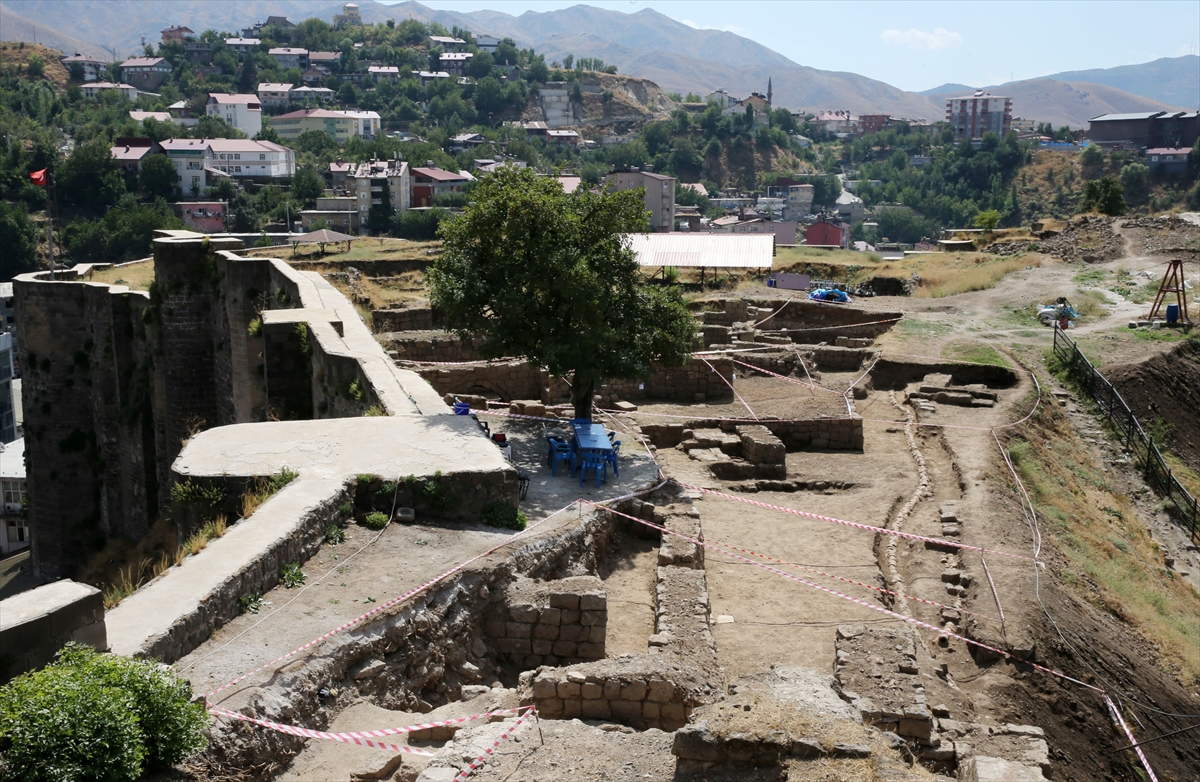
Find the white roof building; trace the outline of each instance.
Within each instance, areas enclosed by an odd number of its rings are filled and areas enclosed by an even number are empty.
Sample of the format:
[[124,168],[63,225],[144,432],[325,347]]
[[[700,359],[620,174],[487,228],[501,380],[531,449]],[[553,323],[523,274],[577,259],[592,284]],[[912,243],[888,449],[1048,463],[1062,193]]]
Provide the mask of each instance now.
[[672,232],[669,233],[626,234],[639,265],[650,267],[674,266],[679,267],[731,268],[771,268],[774,254],[774,237],[770,234],[727,234]]

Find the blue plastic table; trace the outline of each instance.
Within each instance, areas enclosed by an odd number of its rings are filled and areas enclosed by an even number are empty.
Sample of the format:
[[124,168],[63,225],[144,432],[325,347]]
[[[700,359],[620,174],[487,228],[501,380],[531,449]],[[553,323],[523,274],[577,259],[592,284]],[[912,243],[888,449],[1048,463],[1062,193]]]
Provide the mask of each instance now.
[[613,450],[612,445],[607,436],[607,431],[603,425],[594,423],[584,424],[571,423],[574,431],[576,448],[579,451],[593,451],[605,454]]

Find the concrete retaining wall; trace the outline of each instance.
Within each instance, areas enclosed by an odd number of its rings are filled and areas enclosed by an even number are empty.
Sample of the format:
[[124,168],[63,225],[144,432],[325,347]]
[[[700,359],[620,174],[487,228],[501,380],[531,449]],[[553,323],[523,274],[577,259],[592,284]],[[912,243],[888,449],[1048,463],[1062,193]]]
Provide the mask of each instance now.
[[0,602],[0,682],[47,664],[65,644],[72,641],[89,645],[101,651],[107,650],[103,595],[95,587],[67,580],[63,580],[21,593]]

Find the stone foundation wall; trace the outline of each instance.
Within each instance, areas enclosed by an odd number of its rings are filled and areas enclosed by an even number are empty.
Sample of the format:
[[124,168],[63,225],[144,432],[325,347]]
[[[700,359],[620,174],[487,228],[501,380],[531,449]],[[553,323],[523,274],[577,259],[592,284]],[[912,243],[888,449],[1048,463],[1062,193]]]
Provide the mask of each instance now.
[[[862,418],[855,416],[843,418],[821,418],[804,420],[782,421],[763,419],[760,423],[784,444],[789,452],[808,448],[822,448],[834,450],[862,450],[864,441]],[[642,431],[657,448],[672,448],[690,438],[697,429],[734,428],[734,422],[700,418],[676,424],[642,424]]]
[[[377,321],[372,323],[380,341],[393,359],[420,362],[457,362],[482,360],[482,356],[477,349],[483,340],[471,341],[464,341],[450,331],[430,330],[381,329]],[[385,312],[407,312],[401,310]]]
[[587,719],[612,720],[640,730],[655,728],[667,731],[677,730],[686,724],[693,681],[668,665],[657,664],[648,655],[573,666],[569,669],[544,669],[529,677],[527,701],[537,705],[539,716],[549,719]]
[[[420,367],[416,371],[441,394],[495,395],[505,400],[526,399],[539,399],[545,404],[555,404],[569,401],[570,387],[563,381],[522,361],[463,366]],[[602,398],[637,401],[651,399],[687,402],[730,399],[733,395],[725,381],[730,381],[735,368],[728,357],[709,358],[712,369],[700,359],[693,359],[685,367],[674,369],[656,369],[646,379],[633,381],[607,380],[596,391]]]
[[[425,713],[437,705],[464,698],[464,688],[493,679],[498,672],[494,648],[488,644],[484,630],[496,593],[501,593],[515,576],[548,580],[578,567],[594,569],[597,556],[602,556],[615,527],[611,519],[596,513],[579,522],[538,534],[514,545],[514,550],[492,556],[460,572],[396,611],[383,614],[348,632],[327,639],[319,653],[292,661],[286,676],[266,680],[251,701],[249,713],[260,718],[326,728],[341,711],[365,698],[384,708]],[[272,731],[257,731],[249,735],[235,725],[219,720],[210,729],[210,746],[197,762],[215,768],[283,767],[308,740]],[[336,682],[336,695],[327,689]]]
[[873,354],[870,350],[858,348],[838,347],[818,347],[813,352],[813,360],[817,368],[832,371],[854,371],[860,369],[864,361]]
[[376,333],[427,331],[436,328],[435,323],[434,311],[430,308],[406,308],[402,309],[385,309],[372,311],[372,330]]
[[607,596],[601,581],[593,576],[579,576],[539,584],[526,578],[519,578],[505,590],[500,601],[489,614],[485,632],[501,658],[526,669],[547,665],[567,664],[604,658],[607,621]]

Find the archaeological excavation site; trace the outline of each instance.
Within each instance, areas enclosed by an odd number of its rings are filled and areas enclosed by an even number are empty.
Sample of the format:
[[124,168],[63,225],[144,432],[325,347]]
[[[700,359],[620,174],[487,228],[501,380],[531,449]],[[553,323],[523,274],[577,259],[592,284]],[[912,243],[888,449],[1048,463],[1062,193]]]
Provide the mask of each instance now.
[[[882,295],[839,306],[757,284],[702,291],[687,299],[700,327],[689,362],[633,380],[607,380],[596,388],[593,422],[610,435],[612,462],[581,473],[555,459],[552,439],[572,437],[571,382],[518,358],[485,359],[476,342],[448,330],[420,291],[421,261],[292,262],[229,239],[166,230],[154,242],[154,258],[121,268],[89,266],[16,278],[32,522],[36,575],[62,587],[20,670],[41,665],[71,637],[119,654],[157,659],[185,678],[210,715],[207,749],[157,780],[336,781],[839,780],[1009,782],[1200,779],[1200,734],[1183,732],[1198,718],[1197,651],[1142,632],[1139,616],[1098,595],[1106,562],[1078,566],[1070,547],[1090,536],[1116,540],[1136,513],[1161,511],[1131,461],[1075,434],[1089,409],[1078,391],[1025,352],[999,342],[983,351],[946,349],[969,319],[938,300]],[[138,561],[123,593],[88,587],[82,574],[113,539],[139,541]],[[1197,574],[1149,570],[1194,597]],[[1162,611],[1185,625],[1198,618],[1170,602]],[[1103,492],[1139,498],[1136,509]],[[140,267],[153,284],[130,284]],[[1050,330],[1033,335],[1049,350]]]

